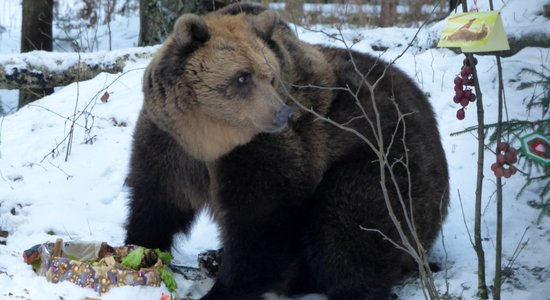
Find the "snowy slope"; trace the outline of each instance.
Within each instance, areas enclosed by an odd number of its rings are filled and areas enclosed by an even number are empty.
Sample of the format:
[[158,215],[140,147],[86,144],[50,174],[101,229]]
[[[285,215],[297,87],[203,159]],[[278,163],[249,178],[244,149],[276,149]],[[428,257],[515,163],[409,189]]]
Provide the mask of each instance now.
[[[61,238],[66,241],[104,241],[116,246],[123,242],[128,193],[124,183],[127,172],[132,131],[143,100],[141,92],[142,75],[148,60],[138,60],[128,65],[123,74],[102,74],[89,81],[72,84],[0,120],[0,229],[10,232],[5,245],[0,245],[0,299],[78,299],[100,296],[92,290],[80,288],[69,283],[51,284],[35,274],[21,259],[22,251],[36,244]],[[447,283],[450,296],[475,299],[477,284],[476,257],[468,237],[468,230],[473,230],[476,148],[476,138],[472,135],[449,136],[454,132],[476,124],[475,108],[470,104],[464,121],[454,118],[459,105],[452,103],[454,77],[459,72],[463,57],[445,49],[428,49],[444,23],[436,23],[422,30],[418,41],[396,63],[428,93],[437,116],[451,175],[451,205],[442,235],[432,252],[433,260],[440,262],[447,271],[436,273],[436,282],[443,293]],[[526,205],[530,200],[537,200],[535,191],[529,190],[516,200],[515,195],[523,183],[523,177],[516,176],[504,181],[504,264],[513,257],[518,247],[522,250],[514,260],[512,277],[503,286],[503,299],[550,300],[550,221],[546,216],[539,225],[534,223],[541,212]],[[527,116],[521,101],[533,93],[533,89],[517,90],[520,82],[535,79],[530,75],[520,72],[523,67],[542,71],[541,65],[550,65],[550,49],[528,48],[511,57],[503,59],[504,77],[509,118],[539,118],[541,113],[535,112]],[[374,29],[352,28],[340,32],[349,41],[359,39],[353,49],[392,59],[399,56],[417,30],[400,28]],[[503,6],[503,18],[508,35],[517,36],[529,30],[525,19],[538,25],[531,30],[550,30],[550,21],[539,16],[542,4],[549,1],[528,1],[512,0],[496,4]],[[484,191],[483,235],[487,266],[487,281],[491,284],[494,272],[495,206],[494,196],[495,182],[489,167],[494,156],[487,151]],[[218,247],[216,227],[204,216],[195,227],[191,239],[179,238],[173,250],[177,263],[193,265],[200,250]],[[487,122],[496,121],[497,72],[494,56],[480,56],[478,66]],[[101,299],[160,299],[162,288],[140,287],[115,288],[102,295]],[[176,276],[180,287],[176,294],[183,296],[190,292],[196,298],[207,290],[209,283],[194,284]],[[416,280],[409,280],[397,290],[401,299],[424,299]],[[297,27],[296,31],[302,39],[314,43],[338,44],[325,35]],[[383,53],[372,50],[371,44],[390,46],[389,50]],[[106,91],[110,99],[105,104],[99,99]],[[0,1],[0,8],[12,7],[6,1]],[[119,47],[128,47],[127,40],[120,39]],[[120,25],[112,31],[124,31],[126,25]],[[72,143],[67,138],[74,127]],[[326,32],[339,33],[333,29],[325,27]],[[7,32],[0,36],[4,45]]]

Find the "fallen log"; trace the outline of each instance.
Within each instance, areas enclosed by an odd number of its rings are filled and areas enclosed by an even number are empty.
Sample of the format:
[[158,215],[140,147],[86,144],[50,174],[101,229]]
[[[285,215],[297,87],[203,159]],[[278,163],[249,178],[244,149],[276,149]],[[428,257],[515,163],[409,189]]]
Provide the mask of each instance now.
[[90,79],[102,72],[113,73],[119,73],[123,71],[128,61],[134,61],[138,59],[146,59],[151,58],[153,54],[159,47],[148,47],[124,49],[108,52],[80,53],[49,52],[43,51],[35,51],[19,54],[5,55],[7,54],[0,55],[0,89],[18,89],[39,88],[41,89],[67,85],[71,83]]

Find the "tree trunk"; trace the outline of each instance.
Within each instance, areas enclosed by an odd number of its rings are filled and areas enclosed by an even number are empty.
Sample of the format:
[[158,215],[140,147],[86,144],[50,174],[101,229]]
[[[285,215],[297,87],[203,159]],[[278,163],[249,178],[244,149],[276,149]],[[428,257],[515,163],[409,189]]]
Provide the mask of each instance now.
[[[35,50],[39,50],[52,51],[53,47],[52,36],[53,6],[53,0],[23,0],[22,19],[21,46],[21,52],[27,52]],[[40,98],[53,93],[53,88],[48,88],[44,89],[20,89],[18,108],[20,108],[25,105]]]
[[285,6],[285,17],[289,22],[297,24],[302,24],[302,20],[304,17],[304,9],[303,7],[306,1],[304,0],[296,0],[294,1],[286,1]]
[[422,17],[422,9],[423,5],[428,1],[425,0],[410,0],[409,2],[408,0],[409,8],[409,18],[416,22],[422,20],[421,15]]
[[181,15],[185,13],[193,13],[200,14],[218,9],[233,2],[232,0],[140,0],[140,29],[138,45],[143,46],[155,45],[162,43],[167,36],[172,32],[175,21]]
[[386,27],[392,26],[396,24],[397,20],[397,0],[382,0],[381,2],[380,23],[381,26]]
[[451,13],[455,11],[458,6],[461,2],[460,0],[449,0],[449,13]]

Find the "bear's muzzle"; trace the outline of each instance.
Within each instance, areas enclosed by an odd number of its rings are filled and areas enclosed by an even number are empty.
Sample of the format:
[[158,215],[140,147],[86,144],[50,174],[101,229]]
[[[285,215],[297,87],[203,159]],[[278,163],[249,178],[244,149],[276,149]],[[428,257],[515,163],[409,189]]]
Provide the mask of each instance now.
[[277,112],[274,119],[273,124],[274,129],[269,131],[272,132],[278,132],[285,128],[288,121],[291,118],[292,114],[292,108],[286,105],[285,105]]

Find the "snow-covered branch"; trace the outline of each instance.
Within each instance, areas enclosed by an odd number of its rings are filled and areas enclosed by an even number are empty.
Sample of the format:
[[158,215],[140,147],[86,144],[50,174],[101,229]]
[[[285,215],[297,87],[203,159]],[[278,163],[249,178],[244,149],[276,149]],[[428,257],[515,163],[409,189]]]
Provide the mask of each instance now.
[[158,48],[156,45],[155,47],[149,47],[131,48],[108,52],[107,51],[91,53],[77,53],[34,51],[20,54],[4,54],[0,55],[0,89],[45,88],[50,88],[58,86],[63,86],[73,82],[91,79],[101,72],[115,73],[119,73],[123,71],[128,61],[134,61],[138,59],[149,59]]

